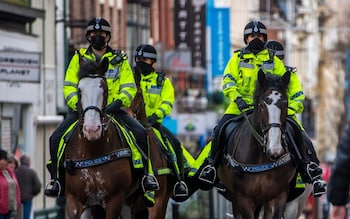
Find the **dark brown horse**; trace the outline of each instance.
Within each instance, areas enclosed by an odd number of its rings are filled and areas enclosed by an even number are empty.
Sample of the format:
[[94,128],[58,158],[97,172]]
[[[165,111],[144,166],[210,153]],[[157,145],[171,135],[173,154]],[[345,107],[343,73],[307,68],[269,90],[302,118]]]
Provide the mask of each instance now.
[[245,119],[236,128],[232,137],[227,139],[234,139],[227,142],[227,148],[224,154],[225,158],[221,160],[218,169],[218,175],[227,189],[227,198],[232,202],[235,218],[253,219],[258,217],[258,211],[263,206],[265,214],[263,218],[269,218],[278,219],[282,218],[286,205],[288,193],[289,185],[295,175],[296,167],[292,159],[285,139],[288,104],[288,99],[286,93],[290,78],[290,73],[285,73],[282,77],[270,74],[264,74],[261,70],[258,74],[257,86],[254,97],[255,105],[253,112],[249,115],[243,113]]
[[104,76],[109,64],[108,59],[105,58],[101,64],[93,62],[80,63],[78,91],[79,98],[78,105],[79,119],[66,148],[65,157],[65,165],[66,169],[65,180],[65,192],[67,203],[67,213],[70,218],[99,218],[115,219],[119,217],[125,198],[127,194],[132,186],[132,167],[130,158],[131,154],[129,147],[125,138],[120,129],[105,112],[108,92],[106,80]]
[[142,195],[143,195],[140,191],[129,198],[126,202],[127,205],[131,207],[132,218],[138,218],[161,219],[165,218],[167,205],[168,201],[172,196],[172,189],[176,181],[175,177],[172,171],[172,167],[170,166],[168,157],[163,147],[156,134],[154,129],[148,122],[145,110],[145,105],[143,96],[142,91],[139,85],[140,80],[139,75],[135,74],[135,79],[138,89],[136,95],[131,103],[130,112],[146,129],[149,147],[149,152],[145,151],[149,160],[151,160],[154,173],[158,181],[160,186],[159,190],[155,192],[155,202],[154,206],[147,209],[143,204],[142,199]]

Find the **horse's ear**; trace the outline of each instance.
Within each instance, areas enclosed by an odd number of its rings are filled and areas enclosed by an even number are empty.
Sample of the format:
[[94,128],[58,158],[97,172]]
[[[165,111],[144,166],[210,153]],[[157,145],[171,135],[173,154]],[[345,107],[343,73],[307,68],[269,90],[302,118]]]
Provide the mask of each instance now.
[[100,64],[100,67],[101,73],[105,74],[105,72],[107,72],[109,65],[109,61],[107,57],[104,57]]
[[258,81],[260,85],[263,85],[265,83],[266,77],[266,76],[262,69],[261,68],[258,72]]
[[290,80],[291,72],[290,71],[286,71],[286,73],[282,76],[282,80],[285,85],[288,85]]

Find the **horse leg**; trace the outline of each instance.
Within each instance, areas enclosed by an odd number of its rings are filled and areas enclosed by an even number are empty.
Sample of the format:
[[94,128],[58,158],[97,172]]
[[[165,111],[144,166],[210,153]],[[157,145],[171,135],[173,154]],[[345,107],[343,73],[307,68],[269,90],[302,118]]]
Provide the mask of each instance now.
[[71,194],[67,193],[66,194],[66,207],[68,218],[73,219],[80,219],[81,213],[82,215],[83,208],[79,203]]
[[[234,208],[233,206],[233,211],[235,216],[234,218],[236,219],[236,216],[237,218],[250,219],[254,219],[254,204],[247,199],[243,198],[242,197],[239,201],[239,205],[238,202],[234,202],[237,203]],[[237,211],[238,213],[239,211],[240,217],[237,216],[238,215]]]
[[115,219],[120,217],[123,207],[124,195],[123,193],[117,193],[109,200],[107,205],[106,206],[106,219]]
[[287,193],[281,193],[278,197],[272,200],[266,205],[265,204],[264,213],[264,219],[270,219],[268,218],[277,219],[281,219],[283,216],[284,211],[286,207],[287,195]]
[[157,177],[157,178],[160,185],[160,190],[156,191],[155,202],[154,206],[148,209],[149,216],[148,219],[164,219],[166,214],[166,210],[168,201],[170,197],[170,193],[169,195],[168,192],[172,193],[172,189],[168,191],[167,180],[167,176],[166,176]]
[[90,208],[86,208],[82,213],[80,219],[90,219],[94,218]]
[[284,219],[295,219],[299,217],[302,214],[306,204],[308,196],[311,194],[312,190],[312,185],[307,183],[304,191],[300,196],[288,203],[287,204],[286,209],[284,213]]

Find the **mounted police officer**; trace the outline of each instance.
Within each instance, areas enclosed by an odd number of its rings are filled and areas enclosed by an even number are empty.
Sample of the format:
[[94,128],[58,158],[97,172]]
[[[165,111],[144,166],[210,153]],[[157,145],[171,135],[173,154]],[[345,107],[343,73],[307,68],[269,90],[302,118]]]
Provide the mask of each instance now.
[[[267,30],[264,24],[259,21],[252,21],[245,25],[243,38],[247,46],[235,52],[229,61],[224,71],[223,84],[223,94],[232,100],[224,115],[215,129],[211,143],[211,150],[209,158],[206,162],[208,163],[199,173],[199,179],[207,188],[214,185],[216,178],[216,167],[218,158],[222,153],[222,149],[218,143],[219,135],[226,126],[228,121],[234,118],[239,118],[242,112],[251,110],[253,106],[253,94],[254,94],[258,71],[262,71],[274,74],[282,75],[286,72],[286,68],[280,59],[275,55],[276,51],[269,50],[265,46],[267,39]],[[303,107],[304,95],[301,84],[295,72],[292,72],[288,89],[288,117],[293,118],[288,120],[289,131],[293,131],[295,139],[301,139],[295,143],[300,147],[295,149],[302,155],[298,157],[304,182],[311,182],[314,186],[313,196],[319,196],[325,193],[325,184],[321,177],[322,173],[317,157],[310,140],[306,135],[302,126],[295,115],[303,112]],[[306,147],[312,148],[312,150],[305,150]],[[233,121],[237,124],[240,120]]]
[[157,53],[155,48],[148,44],[141,44],[136,49],[134,57],[136,63],[135,70],[135,74],[139,74],[140,82],[140,87],[141,87],[145,104],[145,109],[149,124],[158,130],[165,139],[165,142],[169,141],[174,148],[178,162],[178,166],[180,173],[178,181],[175,185],[173,191],[175,197],[186,199],[188,195],[188,188],[184,180],[183,155],[180,141],[162,124],[162,120],[171,113],[174,102],[175,95],[173,86],[169,78],[167,78],[163,72],[156,72],[153,66],[157,60]]
[[[126,124],[137,138],[137,144],[145,144],[146,140],[146,134],[145,130],[141,124],[120,108],[123,107],[129,107],[137,91],[132,69],[124,52],[119,50],[113,50],[108,44],[111,38],[111,27],[107,20],[98,17],[90,20],[86,28],[86,38],[89,43],[89,47],[77,50],[70,62],[66,72],[63,90],[65,101],[69,109],[69,111],[65,119],[53,133],[50,137],[50,154],[51,158],[47,165],[47,167],[51,175],[51,180],[45,189],[45,195],[53,197],[58,197],[63,189],[62,184],[58,178],[58,169],[59,167],[57,155],[60,140],[65,132],[78,118],[77,106],[78,98],[78,73],[81,59],[85,61],[100,61],[107,56],[109,63],[109,67],[106,76],[108,86],[107,113],[113,115]],[[147,190],[157,190],[159,185],[155,177],[146,175],[143,187]]]

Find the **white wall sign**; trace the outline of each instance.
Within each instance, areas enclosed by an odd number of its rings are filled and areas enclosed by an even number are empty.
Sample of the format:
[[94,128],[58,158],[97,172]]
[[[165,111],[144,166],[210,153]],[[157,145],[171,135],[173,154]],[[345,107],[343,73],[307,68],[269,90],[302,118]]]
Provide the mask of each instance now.
[[14,81],[35,82],[40,82],[40,53],[32,52],[7,51],[6,51],[0,51],[0,80],[7,81]]

